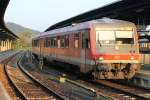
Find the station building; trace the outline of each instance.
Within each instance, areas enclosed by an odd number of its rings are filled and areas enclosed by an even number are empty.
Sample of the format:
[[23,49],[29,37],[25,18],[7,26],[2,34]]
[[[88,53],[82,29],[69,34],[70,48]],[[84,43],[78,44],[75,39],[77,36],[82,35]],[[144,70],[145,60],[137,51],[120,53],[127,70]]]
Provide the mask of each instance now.
[[12,43],[15,39],[19,38],[5,26],[4,20],[4,16],[7,6],[9,2],[9,0],[1,0],[0,3],[0,52],[4,52],[5,51],[13,49],[12,48]]

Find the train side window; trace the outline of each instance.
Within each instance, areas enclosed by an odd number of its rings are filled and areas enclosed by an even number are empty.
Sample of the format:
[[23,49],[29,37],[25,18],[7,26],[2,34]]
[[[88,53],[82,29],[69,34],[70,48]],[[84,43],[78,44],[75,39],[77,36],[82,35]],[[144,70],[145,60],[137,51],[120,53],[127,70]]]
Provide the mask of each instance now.
[[75,33],[74,36],[74,48],[79,48],[79,33]]
[[35,40],[35,46],[38,47],[38,40]]
[[50,38],[50,45],[48,46],[52,47],[52,38]]
[[82,48],[85,48],[86,44],[85,37],[86,39],[85,34],[83,31],[82,36]]
[[60,39],[60,44],[61,48],[64,48],[65,45],[64,36],[61,36]]
[[44,45],[46,47],[48,47],[49,44],[47,43],[49,42],[47,37],[44,42],[45,42]]
[[55,39],[51,38],[51,43],[50,47],[54,47],[54,40]]
[[54,38],[54,47],[57,47],[57,40],[58,39]]
[[69,35],[66,35],[65,38],[65,47],[68,48],[69,48]]
[[50,47],[51,41],[49,37],[48,40],[48,47]]
[[82,32],[82,49],[86,48],[90,48],[90,45],[89,34],[87,34],[87,37],[85,32]]
[[38,47],[38,40],[34,40],[34,46],[37,47]]

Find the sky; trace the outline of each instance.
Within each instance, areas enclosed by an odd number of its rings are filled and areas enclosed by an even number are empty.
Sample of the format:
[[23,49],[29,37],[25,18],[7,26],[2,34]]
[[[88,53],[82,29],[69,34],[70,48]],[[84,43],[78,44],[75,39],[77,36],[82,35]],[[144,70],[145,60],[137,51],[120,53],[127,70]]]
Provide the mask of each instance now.
[[62,21],[71,17],[75,16],[93,9],[98,8],[116,1],[118,0],[10,0],[10,2],[6,11],[5,16],[5,22],[13,22],[20,25],[33,29],[40,31],[44,31],[46,29],[50,26],[58,22]]

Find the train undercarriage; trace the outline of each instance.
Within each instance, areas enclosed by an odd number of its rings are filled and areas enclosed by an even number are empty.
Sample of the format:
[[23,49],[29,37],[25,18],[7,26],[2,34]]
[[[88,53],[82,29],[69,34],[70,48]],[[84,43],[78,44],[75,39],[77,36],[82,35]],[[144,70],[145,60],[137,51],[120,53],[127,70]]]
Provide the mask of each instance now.
[[94,79],[130,79],[134,76],[136,72],[140,70],[140,65],[138,64],[122,63],[97,63],[97,64],[93,66],[93,70],[92,74]]

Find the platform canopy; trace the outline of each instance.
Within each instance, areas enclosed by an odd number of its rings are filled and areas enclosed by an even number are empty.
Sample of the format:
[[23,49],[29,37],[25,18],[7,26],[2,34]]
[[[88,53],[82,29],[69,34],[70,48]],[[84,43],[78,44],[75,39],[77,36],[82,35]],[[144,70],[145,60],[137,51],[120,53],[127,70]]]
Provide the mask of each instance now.
[[0,0],[0,39],[4,39],[9,38],[10,39],[14,39],[19,38],[5,26],[4,19],[4,15],[9,2],[9,0]]
[[48,31],[50,30],[59,28],[64,27],[70,25],[74,23],[78,23],[91,20],[98,19],[104,17],[106,17],[116,19],[124,20],[133,22],[137,25],[150,25],[150,0],[119,0],[119,1],[112,3],[96,9],[92,10],[76,16],[63,21],[55,24],[51,26],[47,29],[44,31]]

